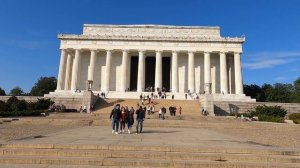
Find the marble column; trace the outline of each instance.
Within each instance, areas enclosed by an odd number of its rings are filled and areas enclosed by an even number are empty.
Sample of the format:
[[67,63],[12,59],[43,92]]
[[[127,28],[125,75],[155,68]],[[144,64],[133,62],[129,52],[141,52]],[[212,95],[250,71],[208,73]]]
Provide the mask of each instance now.
[[95,50],[91,50],[90,61],[88,72],[88,80],[93,81],[94,79],[94,75],[95,67],[96,57],[97,51]]
[[121,86],[121,91],[124,92],[127,88],[126,89],[127,84],[127,80],[128,76],[127,77],[128,61],[128,52],[127,50],[123,50],[122,55],[122,74],[121,79],[122,77]]
[[67,57],[66,71],[65,80],[65,90],[70,90],[71,78],[72,78],[71,74],[72,76],[72,66],[73,60],[72,56],[70,52],[68,52]]
[[220,77],[221,89],[221,93],[227,94],[228,92],[228,82],[227,69],[226,54],[223,52],[221,52],[220,55]]
[[208,52],[204,52],[204,76],[205,90],[205,94],[210,94],[211,92],[211,68],[210,63],[211,65],[210,57],[210,53]]
[[61,52],[60,63],[58,76],[57,85],[57,90],[63,90],[64,86],[65,67],[66,58],[67,52],[65,49],[62,49]]
[[188,91],[189,89],[190,93],[194,93],[195,91],[195,69],[194,64],[195,66],[194,59],[194,52],[189,52],[188,55]]
[[178,55],[177,51],[173,51],[172,54],[172,92],[178,92]]
[[235,80],[235,94],[243,94],[243,86],[242,77],[241,60],[241,53],[236,53],[238,52],[234,53],[234,58]]
[[162,89],[162,52],[160,51],[156,51],[156,58],[155,73],[155,91],[158,87],[161,91]]
[[110,89],[110,79],[111,63],[111,58],[112,54],[111,50],[107,50],[106,53],[106,62],[105,73],[104,86],[103,91],[104,91],[108,92]]
[[75,51],[75,58],[73,64],[72,71],[72,75],[71,90],[77,90],[78,88],[79,80],[79,76],[80,70],[79,72],[80,66],[81,57],[80,55],[80,51],[81,50],[77,49]]
[[139,51],[139,55],[138,68],[138,72],[137,87],[137,92],[140,92],[144,91],[145,71],[145,62],[144,51]]

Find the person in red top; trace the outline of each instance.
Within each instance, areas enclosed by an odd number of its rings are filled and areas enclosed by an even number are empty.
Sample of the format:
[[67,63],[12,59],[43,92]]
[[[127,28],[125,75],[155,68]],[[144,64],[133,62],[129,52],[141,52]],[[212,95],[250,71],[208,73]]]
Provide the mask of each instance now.
[[125,125],[127,117],[126,108],[123,108],[122,111],[120,119],[120,132],[123,132],[124,134],[125,130]]

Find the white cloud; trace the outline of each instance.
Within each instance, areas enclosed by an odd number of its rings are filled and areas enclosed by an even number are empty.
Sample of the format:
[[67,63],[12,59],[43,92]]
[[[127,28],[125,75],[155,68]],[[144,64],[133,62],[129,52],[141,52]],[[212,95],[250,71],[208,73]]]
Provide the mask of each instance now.
[[300,59],[300,52],[260,52],[256,53],[247,55],[248,58],[250,58],[250,60],[243,63],[243,66],[248,69],[253,69],[251,70],[258,69],[269,68],[284,64],[286,64],[295,60],[296,60]]
[[279,76],[275,78],[275,81],[283,81],[287,79],[287,77],[283,76]]

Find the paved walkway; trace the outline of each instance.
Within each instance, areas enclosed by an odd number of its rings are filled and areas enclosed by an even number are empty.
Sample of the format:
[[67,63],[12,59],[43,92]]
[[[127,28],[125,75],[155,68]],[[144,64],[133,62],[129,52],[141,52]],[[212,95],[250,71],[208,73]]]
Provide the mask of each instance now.
[[118,145],[129,145],[162,146],[191,146],[203,148],[249,148],[256,149],[254,148],[265,149],[282,149],[284,148],[275,147],[271,146],[247,141],[233,136],[227,135],[224,133],[220,133],[207,129],[179,128],[145,128],[144,133],[140,134],[131,134],[125,133],[116,135],[111,133],[111,128],[107,126],[87,126],[85,127],[76,128],[55,133],[49,134],[45,136],[28,137],[7,142],[5,143],[30,144],[73,144]]

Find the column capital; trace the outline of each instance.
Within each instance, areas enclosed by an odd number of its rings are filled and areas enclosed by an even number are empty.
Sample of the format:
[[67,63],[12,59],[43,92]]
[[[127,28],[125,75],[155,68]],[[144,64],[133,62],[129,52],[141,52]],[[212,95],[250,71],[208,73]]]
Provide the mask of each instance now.
[[107,49],[105,50],[106,52],[111,54],[113,51],[111,49]]
[[164,51],[162,50],[155,50],[156,53],[160,53],[160,54]]
[[127,49],[123,49],[122,52],[125,53],[129,53],[129,50]]
[[180,52],[177,50],[172,50],[172,54],[175,55],[173,54],[178,54]]
[[222,54],[226,55],[226,52],[222,51],[220,51],[220,56]]
[[195,54],[197,52],[194,50],[190,50],[189,49],[188,54]]
[[204,51],[205,56],[206,55],[210,55],[212,53],[208,51]]
[[237,54],[241,55],[243,53],[241,52],[233,52],[235,56]]
[[140,54],[144,54],[146,50],[138,50],[139,54],[142,53]]

